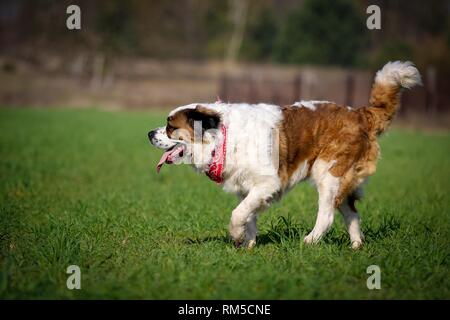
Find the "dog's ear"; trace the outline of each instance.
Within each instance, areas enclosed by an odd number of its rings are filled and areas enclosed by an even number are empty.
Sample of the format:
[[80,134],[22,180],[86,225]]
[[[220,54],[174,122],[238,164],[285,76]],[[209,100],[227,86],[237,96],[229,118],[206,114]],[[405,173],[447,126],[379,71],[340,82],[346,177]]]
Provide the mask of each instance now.
[[194,128],[194,121],[201,121],[203,131],[211,129],[216,129],[219,127],[221,120],[220,114],[215,111],[200,105],[197,105],[195,109],[189,110],[187,114],[188,120],[190,125]]

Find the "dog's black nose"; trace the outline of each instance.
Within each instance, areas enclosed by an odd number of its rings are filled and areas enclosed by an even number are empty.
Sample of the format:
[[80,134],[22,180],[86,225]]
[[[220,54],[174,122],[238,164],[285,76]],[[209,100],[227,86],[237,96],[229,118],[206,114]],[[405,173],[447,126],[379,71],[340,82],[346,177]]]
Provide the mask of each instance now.
[[148,135],[149,140],[151,141],[154,136],[155,136],[156,132],[157,131],[153,130],[149,132]]

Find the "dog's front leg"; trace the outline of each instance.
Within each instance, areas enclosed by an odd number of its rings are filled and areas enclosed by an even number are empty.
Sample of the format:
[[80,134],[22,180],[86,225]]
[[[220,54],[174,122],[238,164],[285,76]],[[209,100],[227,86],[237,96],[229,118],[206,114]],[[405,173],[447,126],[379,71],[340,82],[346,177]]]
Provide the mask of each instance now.
[[230,234],[235,243],[236,247],[244,245],[248,248],[253,247],[256,243],[256,236],[257,232],[256,221],[257,215],[259,211],[267,206],[270,196],[265,196],[268,194],[256,189],[251,191],[233,211],[229,228]]

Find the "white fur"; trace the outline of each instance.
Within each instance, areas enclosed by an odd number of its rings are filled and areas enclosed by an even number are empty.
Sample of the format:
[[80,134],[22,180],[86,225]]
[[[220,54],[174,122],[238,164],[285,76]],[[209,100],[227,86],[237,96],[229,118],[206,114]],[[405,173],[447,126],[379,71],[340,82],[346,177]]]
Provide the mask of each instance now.
[[294,103],[293,106],[300,107],[304,107],[314,111],[316,110],[316,104],[318,104],[331,103],[328,101],[310,100],[301,100],[301,101]]
[[[270,193],[278,189],[280,185],[278,174],[278,130],[278,125],[282,119],[282,113],[278,106],[262,104],[255,105],[241,104],[234,104],[229,106],[228,110],[224,115],[224,121],[228,127],[226,167],[224,174],[225,178],[224,189],[231,192],[246,194],[257,185],[260,185],[261,181],[271,181]],[[275,158],[269,156],[275,154]],[[274,139],[276,143],[272,143]]]
[[[223,187],[226,191],[245,195],[257,185],[264,181],[264,185],[271,184],[268,191],[269,195],[280,187],[280,183],[278,175],[278,126],[283,117],[279,106],[267,104],[232,104],[217,102],[215,103],[197,103],[179,107],[169,113],[169,117],[183,109],[193,109],[198,105],[218,112],[221,116],[223,122],[227,129],[226,163],[224,173],[224,182]],[[195,164],[198,170],[206,170],[211,158],[206,156],[202,163]],[[210,154],[209,150],[204,154]]]
[[206,104],[198,103],[194,103],[192,104],[186,105],[178,107],[171,111],[168,116],[172,116],[179,111],[189,109],[194,109],[199,105],[214,105],[212,104],[204,103]]
[[419,72],[412,62],[408,61],[404,62],[400,61],[395,61],[393,62],[388,62],[382,69],[377,72],[375,79],[375,83],[379,84],[394,85],[398,85],[405,88],[410,88],[414,86],[422,83],[420,74]]
[[233,210],[229,229],[232,237],[236,242],[250,248],[256,244],[256,237],[257,231],[256,222],[258,214],[269,205],[274,196],[281,189],[281,183],[278,174],[278,126],[282,120],[282,114],[279,106],[264,104],[251,105],[247,104],[232,104],[216,103],[208,106],[221,113],[223,122],[227,127],[227,153],[225,165],[223,187],[225,191],[231,192],[241,195],[243,199],[239,205]]
[[176,145],[178,141],[169,138],[166,134],[166,126],[164,126],[155,129],[155,135],[152,139],[152,144],[158,148],[163,149],[168,149]]

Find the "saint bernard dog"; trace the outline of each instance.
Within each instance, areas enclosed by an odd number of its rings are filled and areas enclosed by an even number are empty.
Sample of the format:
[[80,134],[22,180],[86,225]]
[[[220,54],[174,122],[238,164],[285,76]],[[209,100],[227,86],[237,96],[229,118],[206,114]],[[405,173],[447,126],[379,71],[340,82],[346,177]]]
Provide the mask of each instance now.
[[421,77],[416,67],[410,62],[388,62],[376,75],[368,106],[353,108],[326,101],[302,101],[286,106],[263,104],[225,103],[218,101],[214,103],[196,103],[178,107],[169,113],[166,125],[149,132],[148,137],[153,145],[165,151],[157,166],[158,173],[164,163],[189,163],[199,172],[204,173],[212,180],[221,185],[225,191],[236,193],[240,199],[239,205],[233,210],[229,227],[230,235],[236,246],[251,248],[256,244],[258,214],[300,182],[306,180],[311,181],[318,191],[318,211],[315,226],[304,239],[305,244],[317,243],[332,225],[336,208],[340,211],[345,221],[353,249],[361,248],[364,238],[360,226],[360,218],[354,202],[362,197],[362,186],[367,177],[374,174],[379,156],[379,146],[377,139],[388,127],[400,105],[401,89],[421,84]]

